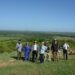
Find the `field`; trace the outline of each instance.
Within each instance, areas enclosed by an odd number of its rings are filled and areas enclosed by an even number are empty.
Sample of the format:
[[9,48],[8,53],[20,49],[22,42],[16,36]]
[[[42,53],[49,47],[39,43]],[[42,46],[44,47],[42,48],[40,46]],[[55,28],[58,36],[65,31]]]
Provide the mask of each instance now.
[[50,62],[46,61],[44,64],[40,64],[38,61],[35,63],[30,62],[26,62],[22,60],[16,60],[14,57],[16,56],[16,52],[12,52],[10,53],[4,52],[6,53],[0,54],[0,75],[75,75],[75,65],[74,67],[75,63],[75,54],[74,56],[70,55],[69,58],[69,60],[67,61],[61,60],[53,62],[51,60]]
[[[0,75],[75,75],[75,54],[74,56],[75,48],[75,34],[73,33],[65,33],[67,34],[63,33],[62,34],[60,33],[46,33],[40,32],[42,33],[38,32],[11,32],[1,31],[0,34]],[[70,46],[70,50],[74,53],[70,55],[69,56],[69,60],[65,61],[62,58],[58,61],[52,62],[54,61],[45,61],[45,63],[44,64],[40,64],[39,61],[39,60],[35,63],[30,62],[26,62],[22,60],[16,60],[16,48],[15,50],[16,43],[18,39],[22,39],[23,46],[25,45],[26,41],[29,41],[31,46],[35,39],[36,40],[39,42],[44,41],[49,41],[50,45],[53,38],[57,38],[59,41],[60,46],[62,46],[62,45],[65,39],[69,44]]]
[[13,53],[8,53],[10,54],[6,53],[0,54],[0,75],[75,75],[75,65],[74,67],[75,63],[75,56],[74,56],[67,61],[61,60],[53,62],[51,60],[50,62],[46,61],[44,64],[40,64],[39,62],[34,63],[30,62],[26,62],[22,60],[17,60],[12,57],[16,56],[16,52],[11,52]]

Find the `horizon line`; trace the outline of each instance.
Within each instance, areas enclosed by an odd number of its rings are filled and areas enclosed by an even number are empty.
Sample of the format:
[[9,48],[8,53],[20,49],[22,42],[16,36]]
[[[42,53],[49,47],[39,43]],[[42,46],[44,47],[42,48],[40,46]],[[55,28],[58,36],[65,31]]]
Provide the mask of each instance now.
[[74,31],[41,31],[37,30],[39,31],[35,30],[0,30],[1,31],[9,31],[16,32],[14,31],[19,32],[44,32],[48,33],[46,32],[53,33],[51,32],[56,33],[75,33]]

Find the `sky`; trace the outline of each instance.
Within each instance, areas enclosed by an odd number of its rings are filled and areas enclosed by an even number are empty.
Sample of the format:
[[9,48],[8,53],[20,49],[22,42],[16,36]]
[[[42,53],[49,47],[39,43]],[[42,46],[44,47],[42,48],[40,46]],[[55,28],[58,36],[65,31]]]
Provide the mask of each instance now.
[[0,30],[13,30],[28,31],[46,31],[50,32],[48,31],[57,32],[75,32],[75,0],[0,0]]

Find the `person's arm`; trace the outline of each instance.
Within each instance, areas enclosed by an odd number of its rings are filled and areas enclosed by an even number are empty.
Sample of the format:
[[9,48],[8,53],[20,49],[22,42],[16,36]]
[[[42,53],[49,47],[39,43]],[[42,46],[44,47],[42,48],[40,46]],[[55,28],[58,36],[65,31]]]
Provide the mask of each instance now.
[[51,45],[51,50],[53,50],[53,45]]
[[48,45],[48,50],[50,50],[50,47]]
[[68,51],[70,51],[70,46],[68,44]]
[[46,45],[45,52],[49,51],[48,50],[48,47]]
[[31,48],[31,51],[33,51],[33,45]]
[[30,47],[30,53],[31,51],[31,45]]
[[68,47],[69,48],[70,48],[69,44]]
[[18,44],[16,44],[16,49],[18,49]]
[[58,50],[60,50],[60,45],[58,43]]
[[42,46],[39,46],[39,52],[38,52],[40,55],[41,47]]
[[22,52],[24,48],[23,47],[21,43],[21,50]]
[[40,48],[38,44],[38,52]]
[[23,48],[23,53],[25,50],[25,45]]

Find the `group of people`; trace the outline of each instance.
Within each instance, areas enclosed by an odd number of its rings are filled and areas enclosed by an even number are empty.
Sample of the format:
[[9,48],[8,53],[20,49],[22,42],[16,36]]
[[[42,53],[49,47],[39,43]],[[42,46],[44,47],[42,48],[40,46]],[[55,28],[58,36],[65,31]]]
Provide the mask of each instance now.
[[[37,41],[34,41],[33,45],[31,46],[30,47],[29,42],[26,42],[26,44],[23,48],[21,41],[22,40],[18,40],[18,42],[16,46],[17,52],[17,58],[20,59],[21,59],[21,54],[23,49],[24,53],[24,60],[26,61],[30,61],[28,60],[32,59],[32,62],[36,62],[38,58],[40,62],[40,63],[44,63],[44,62],[47,58],[50,62],[52,60],[53,61],[58,60],[58,53],[60,49],[59,46],[58,41],[55,39],[54,39],[51,44],[50,46],[48,40],[47,42],[43,42],[40,44],[39,45]],[[64,59],[67,60],[68,58],[68,50],[69,46],[65,41],[62,47]],[[52,53],[52,57],[51,55]]]

